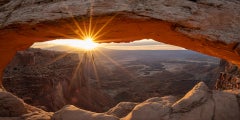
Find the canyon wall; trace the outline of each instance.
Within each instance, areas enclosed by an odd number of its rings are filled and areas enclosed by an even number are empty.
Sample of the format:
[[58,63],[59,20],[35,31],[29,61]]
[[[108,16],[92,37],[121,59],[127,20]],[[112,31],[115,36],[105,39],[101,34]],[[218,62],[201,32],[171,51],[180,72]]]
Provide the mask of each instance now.
[[79,75],[80,77],[78,68],[79,64],[82,59],[79,54],[75,53],[71,53],[52,51],[37,49],[33,49],[31,48],[25,51],[18,51],[14,58],[4,71],[3,82],[4,87],[7,91],[12,93],[20,98],[25,102],[29,104],[43,109],[47,111],[56,111],[60,109],[67,104],[71,104],[80,107],[80,108],[97,112],[102,112],[107,110],[114,105],[113,103],[113,99],[107,94],[98,86],[88,85],[82,86],[77,83],[84,83],[84,80],[81,78],[74,77]]
[[220,65],[220,73],[215,85],[216,89],[223,90],[240,89],[240,70],[238,66],[232,63],[225,60],[221,60],[219,67]]
[[[218,64],[219,59],[199,54],[192,51],[183,50],[171,51],[147,51],[137,51],[107,50],[98,48],[98,51],[100,51],[120,65],[121,67],[114,65],[111,61],[95,52],[88,54],[84,51],[78,51],[71,53],[64,51],[53,51],[36,48],[30,48],[25,51],[18,51],[16,55],[8,66],[5,68],[3,78],[3,84],[6,90],[17,96],[29,104],[43,109],[47,111],[56,111],[68,104],[74,105],[83,109],[95,112],[102,112],[107,110],[122,101],[135,102],[141,102],[151,97],[160,97],[168,95],[182,96],[200,81],[204,81],[210,88],[215,82],[218,72]],[[94,62],[94,66],[96,72],[94,72],[92,62]],[[120,61],[123,59],[127,61]],[[94,61],[92,58],[94,55]]]
[[120,0],[114,0],[110,1],[104,0],[1,0],[0,5],[0,53],[1,57],[0,68],[0,76],[2,76],[2,71],[10,61],[18,50],[22,50],[27,48],[35,42],[55,39],[60,38],[78,38],[82,39],[81,30],[83,30],[86,24],[86,29],[90,28],[95,29],[94,33],[97,34],[96,42],[127,42],[147,38],[151,38],[155,40],[183,47],[189,49],[225,59],[239,66],[240,62],[239,52],[240,54],[239,41],[240,37],[239,33],[240,29],[240,1],[236,0],[214,0],[210,1],[206,0]]

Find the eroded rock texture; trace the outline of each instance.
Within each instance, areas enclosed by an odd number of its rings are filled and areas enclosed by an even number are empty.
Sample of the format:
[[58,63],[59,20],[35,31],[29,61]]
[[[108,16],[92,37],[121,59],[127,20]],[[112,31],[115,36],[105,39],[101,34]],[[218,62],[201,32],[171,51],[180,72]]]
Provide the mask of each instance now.
[[216,89],[223,90],[229,90],[236,89],[240,89],[240,71],[238,66],[232,63],[225,60],[221,60],[220,65],[220,71],[219,78],[217,80],[215,85]]
[[2,91],[0,88],[0,120],[41,120],[50,120],[53,113],[49,112],[46,112],[40,109],[29,105],[25,103],[19,98],[15,96],[8,92]]
[[[73,106],[66,106],[62,109],[57,112],[53,115],[53,120],[76,120],[80,119],[91,120],[99,119],[104,120],[230,120],[228,119],[235,120],[240,120],[239,97],[239,92],[227,91],[223,92],[217,91],[213,91],[209,90],[207,86],[202,82],[200,82],[190,91],[182,98],[179,100],[172,96],[167,96],[159,98],[160,97],[151,98],[143,102],[136,105],[133,103],[121,103],[116,106],[105,114],[101,113],[101,114],[82,110],[77,108]],[[123,112],[127,112],[128,110],[128,115]],[[118,117],[114,117],[115,114]],[[123,113],[125,114],[118,114]]]
[[[239,53],[239,41],[240,37],[239,33],[240,29],[240,2],[237,0],[214,0],[210,1],[206,0],[160,0],[162,1],[156,0],[114,0],[110,1],[104,0],[0,0],[0,48],[1,59],[0,66],[0,72],[7,65],[14,55],[16,51],[28,48],[33,42],[50,40],[58,38],[80,38],[77,34],[81,34],[79,28],[84,28],[84,23],[89,26],[89,16],[92,16],[92,22],[91,27],[95,27],[95,33],[99,33],[96,41],[101,42],[127,42],[146,38],[150,38],[167,43],[180,46],[207,54],[223,58],[238,65],[240,60]],[[104,29],[100,28],[104,25]],[[103,24],[108,23],[107,26]],[[99,30],[103,31],[97,32]]]
[[3,77],[3,84],[6,90],[16,95],[22,99],[27,103],[41,108],[47,111],[56,111],[60,109],[67,104],[71,104],[87,110],[98,112],[102,112],[107,110],[113,106],[113,99],[100,88],[96,84],[94,80],[90,82],[95,85],[80,86],[78,83],[83,83],[84,81],[79,74],[78,67],[80,63],[82,55],[75,53],[70,53],[56,52],[38,49],[31,49],[31,48],[26,51],[19,51],[12,61],[5,70],[5,73]]
[[40,109],[28,105],[18,98],[10,93],[2,91],[0,91],[0,108],[4,103],[4,107],[0,109],[0,119],[3,120],[61,120],[111,120],[160,120],[158,119],[165,120],[240,120],[240,91],[233,90],[227,91],[223,91],[209,90],[207,86],[202,82],[200,82],[182,98],[178,100],[173,96],[157,97],[151,98],[141,103],[137,103],[125,102],[120,103],[105,113],[97,113],[81,109],[76,107],[72,105],[68,105],[64,107],[58,111],[54,113],[44,111]]

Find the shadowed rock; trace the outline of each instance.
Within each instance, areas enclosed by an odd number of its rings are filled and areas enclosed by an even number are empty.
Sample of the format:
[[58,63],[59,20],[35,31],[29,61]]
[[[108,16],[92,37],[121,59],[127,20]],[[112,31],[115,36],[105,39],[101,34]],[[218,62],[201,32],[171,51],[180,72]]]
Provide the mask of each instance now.
[[29,105],[25,103],[19,98],[15,96],[8,92],[2,91],[0,91],[0,120],[50,120],[52,115],[52,113],[50,112],[46,112],[40,109]]
[[240,118],[240,114],[239,103],[238,103],[236,95],[224,92],[214,91],[213,93],[213,97],[215,104],[214,119],[217,120],[228,120],[226,119],[233,120],[239,120]]
[[[0,120],[58,120],[122,120],[240,120],[239,99],[239,91],[210,91],[203,82],[200,82],[190,91],[181,99],[176,102],[176,98],[172,96],[159,97],[151,98],[143,102],[136,105],[136,103],[128,103],[126,102],[120,103],[115,107],[110,110],[106,113],[97,113],[84,110],[78,108],[72,105],[68,105],[53,114],[53,116],[51,119],[52,113],[50,112],[46,112],[42,110],[28,105],[18,98],[6,92],[0,92],[0,102],[1,106],[4,102],[7,105],[10,103],[17,106],[6,106],[10,109],[0,109],[0,113],[6,117],[0,117]],[[120,117],[125,116],[126,113],[128,113],[126,117],[120,119]],[[16,117],[12,117],[13,113]],[[5,101],[9,99],[11,101]],[[110,113],[112,115],[106,115]]]
[[176,102],[171,104],[167,104],[163,102],[165,100],[161,100],[157,102],[156,103],[156,98],[148,100],[147,101],[149,102],[144,102],[137,105],[126,117],[121,119],[122,120],[163,120],[161,119],[168,120],[231,120],[238,120],[240,119],[239,108],[239,103],[238,103],[236,95],[228,93],[226,93],[218,91],[209,91],[209,90],[206,85],[202,82],[200,82],[190,91],[181,99]]
[[115,116],[121,118],[125,116],[130,112],[132,111],[132,109],[139,103],[129,102],[121,102],[114,107],[107,111],[106,114]]
[[159,98],[160,97],[151,98],[142,103],[138,104],[126,117],[121,120],[154,120],[165,119],[169,118],[169,115],[171,111],[171,106],[175,101],[173,96],[167,96],[169,97],[165,97]]
[[207,101],[207,100],[210,96],[209,90],[207,86],[206,87],[205,83],[201,82],[199,83],[190,91],[181,99],[177,101],[177,102],[172,105],[173,111],[174,112],[186,112],[192,109],[193,108],[198,106]]
[[0,117],[18,117],[22,115],[27,113],[27,109],[25,108],[24,103],[22,100],[11,94],[7,92],[2,92],[4,91],[0,92]]

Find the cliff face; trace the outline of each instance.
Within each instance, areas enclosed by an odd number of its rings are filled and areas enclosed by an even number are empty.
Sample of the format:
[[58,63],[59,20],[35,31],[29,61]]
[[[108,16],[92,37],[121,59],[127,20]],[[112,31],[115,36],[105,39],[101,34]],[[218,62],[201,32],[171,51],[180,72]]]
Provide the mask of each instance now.
[[225,60],[221,60],[220,65],[220,70],[221,72],[217,81],[216,82],[216,89],[224,90],[235,89],[240,89],[240,70],[238,66],[232,63]]
[[[16,54],[15,60],[14,58],[13,61],[15,61],[11,63],[14,63],[16,65],[23,65],[21,66],[34,65],[35,63],[35,57],[33,52],[18,51]],[[14,66],[13,64],[12,66]]]
[[[240,58],[239,55],[239,51],[240,11],[240,2],[237,0],[216,0],[212,1],[202,0],[160,0],[162,1],[154,0],[126,0],[122,1],[116,0],[111,1],[101,0],[35,0],[2,0],[0,5],[0,41],[0,52],[1,56],[0,69],[1,73],[5,67],[13,57],[16,51],[25,49],[35,42],[50,40],[58,38],[83,38],[79,34],[79,28],[83,29],[86,24],[87,28],[95,26],[96,31],[100,30],[97,41],[100,42],[127,42],[141,39],[150,38],[163,42],[184,47],[192,50],[219,57],[227,60],[239,65]],[[90,20],[93,24],[89,25]],[[92,19],[88,18],[92,15]]]
[[[87,109],[93,111],[101,112],[105,110],[110,106],[112,106],[112,102],[111,98],[97,87],[89,86],[78,86],[71,81],[76,81],[83,82],[82,79],[77,79],[72,77],[75,72],[75,70],[78,65],[80,60],[78,54],[69,54],[60,52],[56,52],[46,51],[38,49],[30,49],[26,51],[22,51],[15,56],[13,60],[8,66],[5,70],[5,73],[3,79],[3,84],[7,91],[11,92],[20,97],[27,103],[41,108],[47,111],[54,111],[58,110],[67,104],[72,104],[82,108]],[[33,66],[33,59],[36,59]]]
[[[159,97],[169,95],[181,96],[191,89],[194,85],[200,81],[204,81],[207,85],[211,86],[211,82],[216,79],[218,59],[191,51],[170,51],[166,50],[156,51],[126,51],[98,49],[91,54],[94,58],[88,57],[85,51],[78,51],[74,53],[53,51],[31,48],[27,50],[19,52],[21,55],[17,54],[4,71],[3,84],[5,89],[21,98],[27,103],[31,105],[37,106],[47,111],[54,111],[58,110],[67,104],[72,104],[83,109],[100,112],[105,111],[114,105],[122,101],[137,102],[141,102],[151,97]],[[118,65],[114,64],[109,58],[113,59]],[[89,63],[86,61],[90,61],[94,59],[94,63]],[[97,53],[101,51],[104,55]],[[31,60],[35,60],[33,65]],[[93,65],[96,70],[93,70]]]

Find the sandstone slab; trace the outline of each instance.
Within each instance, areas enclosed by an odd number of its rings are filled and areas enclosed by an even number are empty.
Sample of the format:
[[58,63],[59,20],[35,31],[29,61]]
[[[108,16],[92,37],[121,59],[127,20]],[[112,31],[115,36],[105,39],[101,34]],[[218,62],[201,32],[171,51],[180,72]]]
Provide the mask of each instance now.
[[68,105],[66,106],[60,110],[53,114],[53,118],[51,119],[56,120],[118,120],[118,118],[110,115],[106,115],[103,113],[96,113],[80,109],[72,105]]
[[115,116],[119,118],[125,117],[128,113],[132,111],[132,109],[139,103],[129,102],[121,102],[114,107],[107,111],[106,114]]
[[10,93],[2,91],[1,93],[0,91],[0,117],[18,117],[22,115],[27,113],[27,110],[24,105],[24,102],[20,99]]

